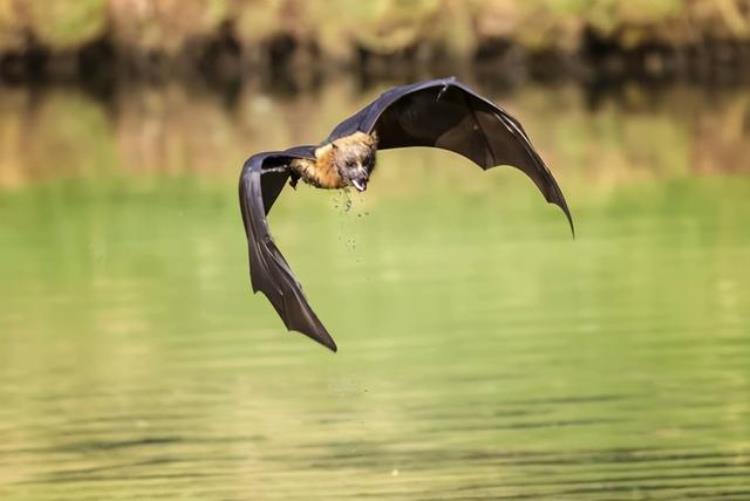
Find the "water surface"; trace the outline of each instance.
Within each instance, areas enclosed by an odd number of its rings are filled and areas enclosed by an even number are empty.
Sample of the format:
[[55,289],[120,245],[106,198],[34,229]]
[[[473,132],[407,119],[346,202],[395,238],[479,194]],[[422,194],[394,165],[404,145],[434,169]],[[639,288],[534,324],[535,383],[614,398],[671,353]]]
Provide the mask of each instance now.
[[510,94],[492,94],[520,117],[561,181],[577,221],[577,238],[572,240],[562,213],[544,203],[528,179],[508,168],[483,173],[454,154],[424,150],[382,153],[379,170],[365,195],[353,195],[349,212],[343,195],[303,188],[283,194],[271,215],[271,230],[341,350],[335,356],[298,334],[288,334],[264,297],[250,295],[245,242],[236,200],[238,166],[249,152],[318,140],[332,124],[376,94],[342,82],[300,96],[278,96],[248,87],[233,101],[176,87],[135,89],[105,105],[71,89],[32,93],[17,89],[0,90],[0,437],[0,495],[5,499],[504,499],[737,499],[750,498],[750,181],[749,94],[738,91],[719,93],[676,87],[653,93],[635,89],[594,101],[577,88],[533,88]]

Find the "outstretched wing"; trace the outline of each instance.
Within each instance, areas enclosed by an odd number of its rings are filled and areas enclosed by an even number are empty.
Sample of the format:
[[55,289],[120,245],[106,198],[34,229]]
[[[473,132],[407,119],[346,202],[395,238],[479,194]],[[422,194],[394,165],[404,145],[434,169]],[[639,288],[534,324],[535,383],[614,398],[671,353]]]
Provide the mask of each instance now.
[[332,350],[337,351],[336,344],[308,303],[290,267],[271,237],[266,216],[291,174],[283,168],[294,158],[309,157],[313,154],[311,147],[300,147],[280,152],[270,152],[257,154],[249,158],[244,164],[239,185],[240,205],[248,243],[251,284],[254,292],[261,291],[265,294],[289,330],[294,330],[302,333]]
[[574,233],[573,221],[565,199],[555,179],[532,145],[528,136],[519,122],[501,108],[451,77],[391,88],[370,104],[338,125],[329,136],[328,142],[355,132],[378,133],[378,150],[403,147],[422,146],[442,148],[462,155],[485,169],[500,165],[508,165],[518,168],[533,180],[547,201],[560,207],[565,214]]

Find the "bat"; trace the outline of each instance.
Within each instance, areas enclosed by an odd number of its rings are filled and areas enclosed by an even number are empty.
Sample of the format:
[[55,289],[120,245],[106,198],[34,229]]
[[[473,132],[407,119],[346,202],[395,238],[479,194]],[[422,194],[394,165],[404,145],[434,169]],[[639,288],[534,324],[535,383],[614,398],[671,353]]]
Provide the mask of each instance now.
[[570,211],[560,187],[532,144],[520,123],[501,108],[452,77],[391,88],[361,110],[337,125],[326,139],[318,145],[295,146],[286,150],[257,153],[244,162],[239,184],[240,206],[248,243],[250,276],[253,291],[264,293],[288,329],[300,332],[335,352],[337,345],[309,304],[289,265],[271,237],[267,215],[287,182],[295,188],[299,180],[318,188],[337,189],[352,187],[361,192],[365,191],[375,168],[377,151],[414,146],[434,147],[452,151],[467,158],[485,170],[495,166],[506,165],[520,169],[534,182],[548,203],[555,204],[564,212],[574,236],[574,226]]

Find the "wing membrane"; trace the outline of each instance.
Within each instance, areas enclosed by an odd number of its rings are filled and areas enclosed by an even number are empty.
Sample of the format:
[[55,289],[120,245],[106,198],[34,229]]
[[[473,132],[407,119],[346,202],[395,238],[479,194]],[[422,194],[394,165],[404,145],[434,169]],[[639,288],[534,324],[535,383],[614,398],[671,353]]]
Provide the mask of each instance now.
[[358,130],[369,133],[378,133],[378,150],[416,146],[435,147],[455,152],[469,159],[485,170],[500,165],[512,166],[524,172],[536,185],[547,201],[560,207],[566,216],[573,232],[573,221],[565,198],[552,174],[534,148],[528,136],[518,121],[498,106],[452,78],[446,78],[393,88],[383,94],[373,102],[337,126],[331,134],[329,140],[353,133]]
[[286,152],[262,153],[251,157],[244,165],[239,184],[240,205],[248,243],[251,283],[254,292],[260,291],[265,294],[289,330],[294,330],[302,333],[332,350],[337,351],[336,344],[310,306],[289,265],[271,237],[266,216],[285,184],[290,172],[277,170],[280,166],[287,165],[290,160],[298,156],[291,149]]

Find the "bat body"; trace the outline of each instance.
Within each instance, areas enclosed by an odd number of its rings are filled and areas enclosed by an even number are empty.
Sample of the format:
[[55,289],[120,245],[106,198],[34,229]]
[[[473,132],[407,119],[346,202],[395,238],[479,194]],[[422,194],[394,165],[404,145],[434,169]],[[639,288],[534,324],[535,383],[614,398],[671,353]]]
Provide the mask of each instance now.
[[289,330],[297,330],[336,352],[336,344],[310,306],[289,266],[271,237],[266,216],[288,180],[294,188],[299,180],[318,188],[337,189],[350,187],[364,192],[375,168],[377,151],[403,147],[422,146],[442,148],[460,154],[486,170],[497,165],[508,165],[518,168],[531,178],[547,201],[560,207],[566,216],[573,232],[573,222],[565,199],[556,181],[534,148],[520,123],[499,107],[451,77],[395,87],[385,92],[374,101],[336,126],[328,137],[320,145],[299,146],[281,151],[260,153],[252,156],[244,163],[239,186],[241,211],[248,241],[251,283],[254,291],[263,291]]
[[319,188],[332,189],[344,188],[351,185],[359,191],[364,191],[370,174],[374,168],[376,145],[377,141],[376,136],[359,131],[325,144],[313,150],[313,158],[294,158],[288,163],[296,185],[296,179],[302,179],[307,183]]

